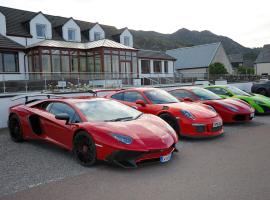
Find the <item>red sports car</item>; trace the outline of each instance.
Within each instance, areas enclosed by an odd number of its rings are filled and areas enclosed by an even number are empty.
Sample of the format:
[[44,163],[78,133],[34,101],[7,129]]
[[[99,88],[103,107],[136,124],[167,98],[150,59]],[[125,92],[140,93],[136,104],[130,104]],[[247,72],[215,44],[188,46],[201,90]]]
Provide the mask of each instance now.
[[219,135],[223,133],[223,123],[221,118],[211,106],[205,105],[199,103],[185,102],[181,102],[177,99],[164,90],[153,88],[136,88],[130,89],[123,90],[107,95],[107,98],[115,99],[142,112],[157,115],[171,125],[178,134],[182,136],[193,137],[204,137],[215,136]]
[[39,139],[47,141],[74,152],[76,158],[82,165],[89,166],[93,165],[96,160],[104,160],[118,165],[124,167],[136,167],[137,163],[155,161],[166,162],[170,160],[173,152],[176,151],[175,144],[179,141],[175,132],[166,122],[153,115],[147,115],[118,102],[102,98],[90,98],[86,99],[72,98],[51,98],[49,99],[26,101],[26,103],[11,107],[10,111],[8,124],[11,137],[15,142],[21,142],[30,139]]
[[227,123],[243,121],[249,121],[253,119],[255,110],[251,107],[245,102],[241,100],[235,99],[223,99],[214,93],[210,91],[203,88],[197,87],[180,87],[182,88],[173,89],[168,92],[180,100],[189,101],[200,102],[204,104],[212,106],[220,115],[222,117],[223,121]]

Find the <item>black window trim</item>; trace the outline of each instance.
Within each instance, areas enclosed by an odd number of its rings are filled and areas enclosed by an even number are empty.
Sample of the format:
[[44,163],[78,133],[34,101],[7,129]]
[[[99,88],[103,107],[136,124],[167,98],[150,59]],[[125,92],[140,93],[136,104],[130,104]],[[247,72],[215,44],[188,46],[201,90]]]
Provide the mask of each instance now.
[[[3,68],[1,72],[0,70],[0,73],[14,74],[14,73],[18,74],[20,73],[19,68],[19,57],[18,52],[10,51],[6,51],[0,50],[0,55],[2,59],[1,58],[2,62],[2,68]],[[6,72],[4,62],[5,64],[4,59],[4,54],[13,54],[15,58],[15,71],[12,72],[8,71],[10,72]]]

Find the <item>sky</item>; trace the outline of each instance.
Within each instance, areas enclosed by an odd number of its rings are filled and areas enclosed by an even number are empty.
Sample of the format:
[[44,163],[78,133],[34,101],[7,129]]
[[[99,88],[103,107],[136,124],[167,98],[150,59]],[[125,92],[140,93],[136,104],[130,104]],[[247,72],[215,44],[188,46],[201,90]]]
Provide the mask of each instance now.
[[208,30],[216,34],[226,36],[247,47],[261,47],[265,44],[270,44],[270,13],[269,8],[270,4],[270,0],[177,0],[86,0],[0,0],[0,5],[3,6],[38,12],[39,11],[48,14],[74,18],[91,22],[97,22],[101,24],[111,25],[120,28],[126,27],[136,30],[155,31],[163,33],[172,33],[182,28],[199,31]]

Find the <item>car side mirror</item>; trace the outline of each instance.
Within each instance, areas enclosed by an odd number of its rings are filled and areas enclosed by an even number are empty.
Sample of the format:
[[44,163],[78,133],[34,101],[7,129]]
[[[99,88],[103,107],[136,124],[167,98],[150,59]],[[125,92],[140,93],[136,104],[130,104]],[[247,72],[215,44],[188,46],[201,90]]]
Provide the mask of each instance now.
[[193,102],[193,100],[191,98],[187,97],[186,97],[181,100],[188,102]]
[[55,114],[55,118],[59,120],[63,120],[67,122],[65,123],[68,124],[70,119],[69,115],[65,113],[61,113],[56,115]]
[[136,100],[136,102],[135,103],[144,107],[146,106],[146,103],[142,100]]

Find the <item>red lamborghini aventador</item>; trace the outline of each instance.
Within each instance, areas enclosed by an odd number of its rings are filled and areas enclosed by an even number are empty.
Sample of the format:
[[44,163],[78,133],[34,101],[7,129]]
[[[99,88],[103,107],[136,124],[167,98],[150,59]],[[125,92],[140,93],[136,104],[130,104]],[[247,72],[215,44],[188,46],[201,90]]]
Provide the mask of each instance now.
[[90,166],[94,164],[96,160],[104,160],[118,165],[124,167],[136,167],[137,163],[151,161],[168,162],[171,158],[172,154],[175,150],[175,144],[179,141],[175,132],[166,122],[155,116],[144,114],[118,102],[102,98],[77,99],[75,98],[52,98],[40,100],[35,99],[29,101],[27,95],[25,104],[16,105],[10,108],[8,125],[11,137],[16,142],[20,142],[31,139],[38,139],[47,141],[74,152],[76,159],[83,165]]

